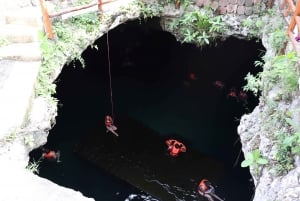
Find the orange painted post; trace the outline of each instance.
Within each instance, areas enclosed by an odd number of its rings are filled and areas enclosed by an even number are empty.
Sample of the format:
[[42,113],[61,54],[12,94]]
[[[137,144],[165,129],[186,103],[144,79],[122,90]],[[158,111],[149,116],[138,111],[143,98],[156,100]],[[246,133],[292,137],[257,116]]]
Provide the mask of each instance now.
[[55,38],[54,37],[53,31],[52,30],[52,26],[49,16],[47,9],[46,9],[44,0],[38,0],[40,1],[40,5],[42,10],[43,20],[44,28],[48,38],[51,39]]
[[[288,2],[290,5],[293,11],[293,15],[290,22],[288,29],[288,34],[291,41],[293,45],[294,49],[297,53],[299,56],[300,54],[298,40],[298,39],[300,35],[300,3],[298,2],[297,2],[295,7],[294,4],[292,0],[288,0]],[[295,38],[294,33],[295,26],[297,26],[297,39]]]
[[100,22],[102,19],[102,15],[103,11],[102,6],[102,0],[98,0],[98,12]]
[[298,36],[300,36],[300,16],[299,18],[300,14],[300,5],[299,1],[297,1],[296,6],[296,8],[294,14],[294,18],[297,26],[298,32]]
[[180,0],[175,0],[175,9],[180,9],[180,2],[181,4]]

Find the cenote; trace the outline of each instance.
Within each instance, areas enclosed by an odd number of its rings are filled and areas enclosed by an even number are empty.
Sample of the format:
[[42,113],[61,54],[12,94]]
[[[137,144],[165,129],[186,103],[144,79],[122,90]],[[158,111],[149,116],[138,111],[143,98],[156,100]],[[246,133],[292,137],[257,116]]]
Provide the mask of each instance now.
[[[82,54],[86,64],[84,69],[77,60],[65,66],[56,81],[57,89],[55,96],[59,100],[58,113],[55,124],[48,137],[48,141],[45,147],[61,151],[61,163],[41,162],[39,175],[60,185],[80,191],[87,197],[91,197],[98,201],[148,200],[207,200],[197,194],[197,186],[200,180],[204,178],[210,179],[214,174],[219,176],[212,179],[216,187],[216,192],[220,197],[230,201],[250,201],[254,193],[253,184],[248,168],[241,168],[240,164],[244,157],[240,154],[241,146],[237,132],[237,128],[241,115],[251,112],[258,103],[258,99],[248,92],[247,102],[232,97],[228,94],[233,90],[238,94],[246,83],[244,79],[248,72],[257,73],[260,69],[254,67],[254,61],[259,60],[264,49],[261,43],[253,40],[242,40],[232,37],[212,45],[200,48],[192,44],[180,44],[171,33],[162,31],[159,24],[159,19],[153,18],[145,22],[137,21],[129,21],[117,27],[94,42],[98,49],[88,47]],[[174,195],[174,199],[164,199],[152,193],[145,187],[131,185],[127,181],[117,177],[108,170],[100,167],[79,156],[75,148],[89,137],[96,135],[107,135],[106,140],[101,141],[102,146],[119,146],[113,151],[123,157],[122,150],[132,146],[146,145],[155,150],[153,156],[163,154],[161,145],[167,137],[177,138],[184,142],[188,149],[186,156],[192,149],[194,155],[189,156],[191,160],[198,154],[204,155],[221,164],[222,174],[212,169],[209,175],[204,175],[201,169],[192,168],[193,163],[185,160],[182,171],[172,176],[180,178],[184,176],[187,167],[193,170],[193,174],[200,176],[182,181],[178,180],[178,187],[160,182],[164,174],[162,171],[150,178],[162,187],[161,191]],[[118,132],[124,143],[117,144],[119,139],[105,132],[104,119],[105,115],[111,114],[111,106],[109,78],[107,38],[108,38],[115,123],[118,128]],[[135,135],[130,133],[128,127],[134,131],[135,127],[133,122],[157,133],[162,142],[159,146],[147,138],[142,130],[137,130]],[[137,161],[152,153],[144,151],[142,147],[137,149]],[[41,153],[38,149],[31,152],[31,159],[38,159]],[[169,169],[177,168],[176,159],[169,163]],[[110,169],[114,169],[121,165],[116,159]],[[216,86],[216,81],[224,82],[224,87]],[[99,154],[95,151],[89,153],[91,158]],[[205,168],[207,162],[195,161]],[[142,164],[141,169],[148,165]],[[162,167],[168,163],[161,163]],[[169,160],[166,155],[165,160]]]

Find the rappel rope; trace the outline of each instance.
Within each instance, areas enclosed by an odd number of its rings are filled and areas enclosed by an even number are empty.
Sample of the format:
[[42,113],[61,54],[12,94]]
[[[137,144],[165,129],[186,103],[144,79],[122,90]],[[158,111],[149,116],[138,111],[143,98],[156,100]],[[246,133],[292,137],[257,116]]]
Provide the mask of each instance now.
[[110,54],[109,48],[109,44],[108,31],[107,33],[107,48],[108,64],[109,80],[110,90],[110,94],[111,110],[111,114],[113,121],[114,119],[114,106],[113,101],[112,86],[111,70]]

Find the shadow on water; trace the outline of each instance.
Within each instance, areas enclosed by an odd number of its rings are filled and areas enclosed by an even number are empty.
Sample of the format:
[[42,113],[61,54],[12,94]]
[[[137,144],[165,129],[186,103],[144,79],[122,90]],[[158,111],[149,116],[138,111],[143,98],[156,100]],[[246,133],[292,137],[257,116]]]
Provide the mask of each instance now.
[[[161,31],[157,18],[141,24],[136,21],[128,22],[109,32],[109,38],[115,120],[121,134],[127,124],[121,121],[124,116],[133,120],[159,134],[162,139],[175,136],[183,141],[190,149],[220,162],[224,168],[224,173],[216,181],[216,190],[219,195],[229,201],[249,201],[254,192],[249,170],[239,166],[244,156],[238,157],[241,147],[237,133],[238,119],[244,114],[252,111],[259,101],[249,93],[247,103],[227,95],[233,87],[238,93],[245,84],[244,78],[248,72],[257,73],[259,69],[253,67],[254,61],[260,59],[260,51],[264,49],[260,43],[230,38],[225,41],[218,41],[216,47],[205,47],[201,49],[189,44],[179,44],[171,34]],[[56,81],[57,87],[57,97],[60,103],[56,124],[50,133],[46,147],[60,150],[62,163],[52,163],[45,161],[41,163],[40,176],[47,178],[60,185],[69,187],[81,191],[84,195],[100,200],[114,201],[129,200],[157,200],[146,193],[141,191],[124,181],[115,177],[108,171],[81,160],[74,152],[74,148],[83,141],[91,136],[94,129],[100,129],[103,135],[107,135],[104,128],[104,116],[111,113],[106,34],[95,42],[98,46],[99,50],[88,48],[83,54],[87,66],[83,70],[77,62],[75,69],[72,64],[65,66],[61,74]],[[205,200],[196,195],[197,185],[203,174],[199,169],[199,178],[193,178],[191,189],[185,191],[193,196],[180,200]],[[31,159],[40,157],[40,150],[34,150],[31,154]],[[224,82],[224,88],[219,88],[214,85],[217,80]],[[151,179],[161,181],[160,177]],[[180,191],[173,188],[175,193]],[[190,163],[186,162],[187,168]]]

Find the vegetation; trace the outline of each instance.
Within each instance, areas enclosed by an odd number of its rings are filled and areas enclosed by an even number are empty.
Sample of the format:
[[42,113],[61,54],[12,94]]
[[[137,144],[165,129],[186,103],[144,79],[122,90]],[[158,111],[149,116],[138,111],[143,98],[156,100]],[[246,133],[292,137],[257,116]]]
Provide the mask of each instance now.
[[[88,13],[90,14],[81,15],[77,17],[72,18],[63,22],[57,21],[53,23],[53,30],[55,34],[55,40],[52,41],[48,39],[46,35],[42,33],[40,35],[41,46],[40,47],[43,55],[42,66],[40,71],[38,83],[36,87],[36,95],[45,97],[49,100],[56,101],[52,96],[55,92],[56,85],[52,83],[53,76],[54,77],[57,70],[63,66],[65,61],[69,62],[74,59],[79,60],[84,68],[84,61],[81,56],[81,51],[88,46],[90,41],[86,38],[90,38],[94,39],[96,34],[100,34],[98,32],[100,24],[99,19],[97,13]],[[74,34],[75,31],[78,34]]]
[[30,171],[35,174],[39,174],[39,169],[40,167],[39,166],[41,161],[39,159],[38,161],[34,161],[30,162],[29,163],[26,167],[26,169]]
[[[268,55],[264,55],[261,60],[255,62],[256,67],[262,68],[262,71],[256,75],[248,74],[244,79],[248,82],[244,87],[244,91],[251,91],[255,95],[260,96],[261,102],[264,106],[260,117],[265,121],[261,126],[261,132],[273,142],[272,145],[276,148],[276,152],[274,156],[268,159],[269,161],[268,166],[275,175],[282,175],[294,168],[294,155],[300,155],[300,131],[299,126],[295,124],[292,116],[297,116],[294,111],[288,111],[288,106],[299,89],[299,85],[298,81],[299,77],[298,67],[299,56],[293,51],[285,53],[284,50],[289,39],[286,33],[286,24],[282,18],[277,16],[275,10],[269,10],[267,20],[261,19],[257,21],[249,17],[243,23],[244,28],[248,29],[250,38],[256,37],[261,38],[262,34],[267,35],[268,39],[267,43],[271,48]],[[250,158],[248,162],[243,162],[244,166],[254,161]],[[248,153],[248,159],[251,157]]]
[[280,175],[287,172],[293,168],[294,164],[293,155],[297,155],[300,156],[300,128],[298,124],[294,122],[291,118],[285,118],[286,123],[290,126],[289,132],[282,132],[277,134],[277,138],[279,142],[278,145],[278,149],[276,155],[276,174]]
[[296,68],[299,58],[295,52],[290,52],[284,55],[278,55],[274,57],[270,58],[267,57],[263,57],[265,63],[258,61],[254,65],[259,66],[264,65],[264,63],[269,64],[264,66],[264,70],[256,75],[247,74],[244,80],[247,80],[247,84],[243,87],[245,91],[252,91],[256,96],[259,91],[267,91],[271,90],[273,86],[279,87],[278,94],[278,99],[286,99],[290,98],[293,93],[298,89],[298,74]]
[[16,139],[18,130],[16,127],[15,129],[13,129],[5,139],[6,142],[12,142]]
[[186,42],[189,43],[193,42],[200,46],[209,44],[217,38],[222,36],[222,35],[228,28],[226,24],[223,20],[222,16],[213,16],[213,10],[205,9],[201,11],[198,10],[187,12],[177,19],[174,19],[170,26],[171,31],[176,34],[182,42]]
[[30,147],[33,147],[34,145],[34,139],[32,135],[28,135],[24,137],[24,144]]
[[248,31],[248,37],[251,38],[261,38],[262,30],[264,29],[262,29],[264,25],[264,21],[262,19],[258,19],[253,17],[247,17],[242,23],[242,24]]
[[166,6],[170,5],[174,5],[175,8],[176,6],[177,5],[175,4],[180,3],[180,7],[184,9],[188,8],[189,6],[193,4],[193,1],[191,0],[162,0],[157,3],[156,2],[152,3],[146,3],[142,0],[138,0],[138,4],[140,8],[141,16],[143,19],[152,18],[156,16],[160,16],[160,15]]
[[140,6],[141,16],[143,19],[152,18],[156,16],[159,16],[163,10],[163,5],[161,4],[151,4],[145,3],[141,0],[138,1],[139,8]]
[[254,168],[255,174],[258,175],[259,167],[260,165],[264,165],[268,163],[268,161],[264,158],[261,155],[258,149],[255,149],[254,151],[246,153],[245,156],[245,160],[241,162],[241,167],[246,167],[250,166]]
[[0,47],[1,47],[5,46],[9,44],[9,41],[8,40],[4,38],[0,38]]

